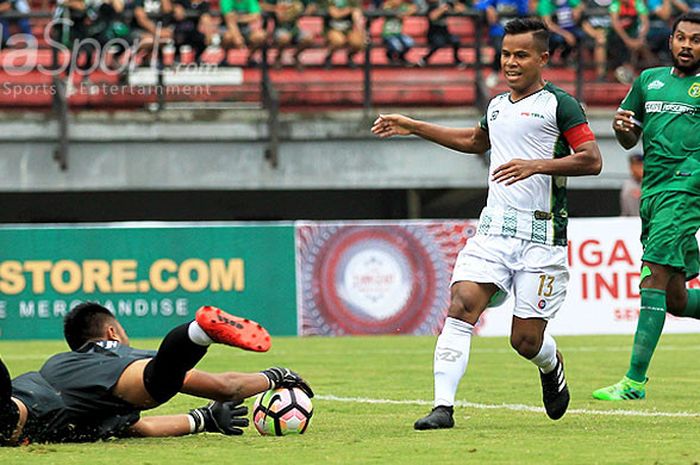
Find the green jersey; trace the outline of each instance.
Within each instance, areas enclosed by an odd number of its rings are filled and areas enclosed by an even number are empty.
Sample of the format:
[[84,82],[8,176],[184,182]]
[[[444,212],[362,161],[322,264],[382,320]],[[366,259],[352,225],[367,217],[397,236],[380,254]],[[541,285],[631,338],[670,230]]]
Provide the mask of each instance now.
[[642,138],[644,151],[644,172],[642,186],[642,198],[664,191],[683,191],[700,195],[700,74],[687,77],[680,77],[674,74],[672,67],[658,67],[643,71],[637,79],[620,106],[621,109],[633,111],[636,122],[643,130]]
[[220,8],[221,14],[226,14],[233,11],[238,14],[257,14],[261,12],[261,9],[258,0],[220,0]]
[[393,14],[397,16],[390,16],[386,17],[383,26],[382,33],[382,37],[386,37],[398,35],[402,34],[403,24],[403,17],[397,15],[404,13],[409,8],[407,4],[403,3],[396,8],[385,8],[384,12]]
[[618,13],[620,24],[626,32],[636,38],[640,22],[639,17],[641,16],[648,15],[648,10],[644,0],[612,0],[609,7],[609,13]]

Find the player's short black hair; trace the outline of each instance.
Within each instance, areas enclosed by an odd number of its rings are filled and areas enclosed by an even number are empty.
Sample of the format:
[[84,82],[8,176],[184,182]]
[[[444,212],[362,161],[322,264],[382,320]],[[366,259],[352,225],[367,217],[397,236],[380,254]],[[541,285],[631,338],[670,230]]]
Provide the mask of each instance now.
[[532,32],[538,49],[543,52],[549,50],[549,42],[550,34],[544,22],[540,18],[532,17],[522,17],[513,19],[507,22],[504,29],[506,35],[514,35]]
[[675,34],[677,27],[680,22],[690,22],[700,24],[700,12],[696,11],[689,11],[677,17],[673,24],[672,29],[672,34]]
[[114,315],[105,307],[95,302],[84,302],[74,307],[64,318],[64,336],[71,350],[77,350],[90,340],[103,336],[104,325],[115,319]]

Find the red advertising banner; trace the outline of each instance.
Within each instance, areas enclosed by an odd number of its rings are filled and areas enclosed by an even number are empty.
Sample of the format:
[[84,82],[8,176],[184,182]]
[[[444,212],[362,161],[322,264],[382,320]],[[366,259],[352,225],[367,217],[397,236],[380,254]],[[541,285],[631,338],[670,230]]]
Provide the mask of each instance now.
[[476,230],[476,221],[463,221],[419,222],[408,221],[397,223],[372,223],[356,222],[334,223],[297,223],[296,239],[297,249],[298,308],[299,335],[397,334],[436,334],[442,326],[449,299],[449,283],[453,264],[459,251]]

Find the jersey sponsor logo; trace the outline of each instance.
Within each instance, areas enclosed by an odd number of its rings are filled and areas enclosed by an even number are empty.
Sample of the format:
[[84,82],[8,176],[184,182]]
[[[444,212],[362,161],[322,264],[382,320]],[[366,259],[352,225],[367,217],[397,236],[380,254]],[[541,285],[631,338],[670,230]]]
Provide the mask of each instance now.
[[688,95],[694,98],[696,98],[700,97],[700,82],[697,82],[692,85],[691,86],[688,91]]
[[545,116],[541,114],[534,112],[521,112],[521,114],[519,115],[526,117],[532,117],[541,119],[545,119]]
[[661,81],[657,79],[650,83],[647,88],[649,90],[656,90],[661,88],[665,86],[664,82]]
[[683,103],[675,102],[651,101],[645,103],[645,109],[646,113],[672,113],[681,114],[686,113],[693,114],[698,113],[698,109],[694,106]]

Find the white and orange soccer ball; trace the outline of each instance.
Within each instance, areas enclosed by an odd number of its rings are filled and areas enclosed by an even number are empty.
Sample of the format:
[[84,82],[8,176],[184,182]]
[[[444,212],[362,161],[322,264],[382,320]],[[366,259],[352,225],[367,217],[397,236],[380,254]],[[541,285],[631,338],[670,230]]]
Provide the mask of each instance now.
[[278,388],[262,393],[256,398],[253,409],[253,420],[255,427],[261,435],[281,436],[291,434],[303,434],[307,429],[313,413],[313,405],[308,396],[300,388]]

